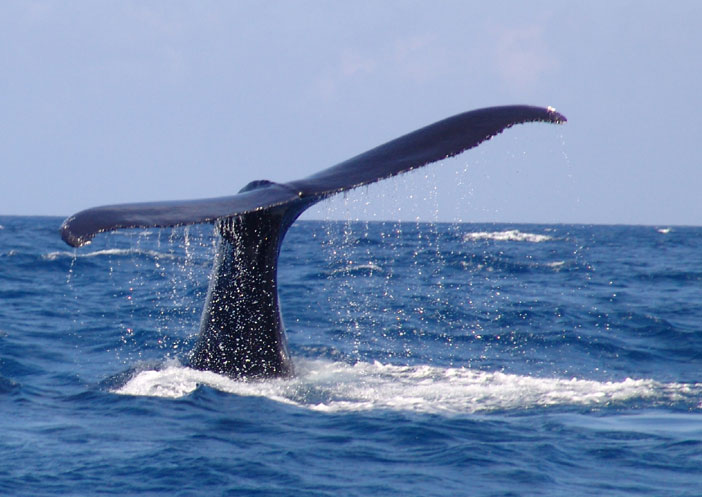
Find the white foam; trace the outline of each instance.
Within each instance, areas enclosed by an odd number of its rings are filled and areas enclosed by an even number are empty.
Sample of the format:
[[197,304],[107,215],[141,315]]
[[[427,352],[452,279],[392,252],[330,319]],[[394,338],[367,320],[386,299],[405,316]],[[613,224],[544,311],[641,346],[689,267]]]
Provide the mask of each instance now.
[[671,228],[660,228],[656,230],[662,234],[669,234],[671,232]]
[[578,405],[597,406],[637,399],[672,401],[702,393],[702,384],[664,384],[648,379],[627,379],[617,382],[603,382],[581,379],[542,378],[494,372],[485,372],[462,368],[442,368],[430,366],[399,366],[370,363],[350,364],[317,360],[301,360],[296,364],[297,376],[291,379],[243,382],[213,373],[194,370],[178,365],[171,365],[159,371],[142,371],[115,392],[120,394],[178,398],[189,394],[201,385],[242,396],[263,396],[276,401],[322,412],[341,412],[380,409],[437,413],[467,413],[508,409],[520,409],[559,405]]
[[513,241],[539,243],[553,239],[551,236],[531,233],[524,233],[517,230],[504,230],[506,231],[492,232],[474,232],[464,234],[463,239],[464,242],[481,240],[506,241]]
[[46,260],[55,260],[61,258],[88,258],[100,256],[121,256],[144,255],[157,259],[174,259],[177,257],[173,254],[165,253],[149,250],[129,249],[119,249],[113,248],[111,249],[105,249],[87,252],[57,251],[42,255],[42,258]]

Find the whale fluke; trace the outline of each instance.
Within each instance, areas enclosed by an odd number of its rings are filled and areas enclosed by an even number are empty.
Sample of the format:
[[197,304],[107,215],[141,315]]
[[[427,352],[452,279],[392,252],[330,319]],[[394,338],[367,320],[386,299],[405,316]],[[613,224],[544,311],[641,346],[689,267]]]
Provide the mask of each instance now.
[[538,121],[561,124],[567,119],[553,109],[528,106],[502,106],[471,111],[448,118],[400,137],[306,178],[282,184],[264,180],[251,182],[236,195],[209,199],[125,204],[97,207],[82,211],[66,219],[61,227],[63,241],[75,247],[86,244],[98,233],[122,228],[178,226],[199,223],[214,223],[221,235],[200,328],[200,335],[190,358],[190,365],[195,368],[214,371],[238,378],[288,376],[293,374],[278,302],[277,283],[277,263],[282,241],[288,229],[304,210],[329,196],[406,172],[457,154],[476,146],[516,124]]

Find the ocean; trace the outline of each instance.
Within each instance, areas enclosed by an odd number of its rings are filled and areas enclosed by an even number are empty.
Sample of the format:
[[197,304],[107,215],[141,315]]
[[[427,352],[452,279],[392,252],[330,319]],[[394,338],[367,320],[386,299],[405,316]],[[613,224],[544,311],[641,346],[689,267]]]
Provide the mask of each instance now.
[[0,495],[283,496],[700,496],[702,487],[702,227],[407,223],[300,221],[292,227],[282,247],[279,271],[280,298],[296,373],[295,378],[245,382],[184,367],[196,337],[215,245],[213,226],[122,231],[99,235],[91,245],[74,251],[59,238],[60,217],[0,217]]

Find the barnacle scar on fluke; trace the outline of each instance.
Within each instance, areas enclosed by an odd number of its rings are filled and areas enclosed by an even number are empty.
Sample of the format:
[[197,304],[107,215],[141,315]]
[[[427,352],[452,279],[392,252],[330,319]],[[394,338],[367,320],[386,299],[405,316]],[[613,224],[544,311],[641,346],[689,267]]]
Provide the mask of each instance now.
[[329,196],[400,174],[455,155],[476,146],[516,124],[534,122],[564,123],[567,119],[550,107],[544,108],[517,105],[486,108],[459,114],[400,137],[306,178],[288,183],[276,183],[265,180],[250,182],[237,195],[208,199],[126,204],[97,207],[82,211],[66,219],[61,228],[62,239],[76,248],[87,243],[98,233],[124,228],[179,226],[200,223],[214,223],[220,235],[212,276],[201,320],[199,337],[190,357],[190,367],[225,374],[235,378],[285,377],[293,374],[278,298],[277,283],[277,265],[281,244],[288,229],[304,210]]

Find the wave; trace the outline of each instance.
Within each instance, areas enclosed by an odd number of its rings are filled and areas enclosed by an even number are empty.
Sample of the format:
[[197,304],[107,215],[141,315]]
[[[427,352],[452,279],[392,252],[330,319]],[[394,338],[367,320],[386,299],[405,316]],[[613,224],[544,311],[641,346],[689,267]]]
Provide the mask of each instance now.
[[524,233],[517,230],[504,230],[506,231],[492,232],[474,232],[464,234],[463,239],[464,242],[481,240],[504,241],[513,241],[537,243],[553,240],[551,236],[531,233]]
[[672,402],[698,397],[702,392],[702,384],[662,383],[647,379],[627,379],[617,382],[603,382],[581,379],[542,378],[495,372],[485,372],[462,368],[443,368],[428,366],[399,366],[360,362],[354,365],[320,360],[298,360],[296,378],[248,382],[237,381],[215,373],[195,370],[173,363],[159,370],[142,371],[113,392],[126,395],[178,398],[188,395],[201,385],[242,396],[262,396],[280,402],[312,410],[326,412],[348,412],[381,409],[430,413],[467,413],[511,409],[523,409],[563,405],[600,406],[636,400]]
[[64,258],[89,258],[103,256],[129,256],[140,255],[150,257],[156,259],[176,259],[177,255],[150,250],[131,249],[119,249],[114,248],[110,249],[105,249],[82,253],[75,251],[57,251],[42,255],[42,259],[51,261]]

